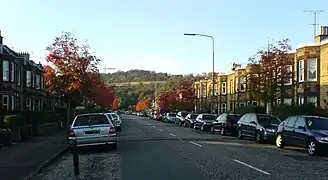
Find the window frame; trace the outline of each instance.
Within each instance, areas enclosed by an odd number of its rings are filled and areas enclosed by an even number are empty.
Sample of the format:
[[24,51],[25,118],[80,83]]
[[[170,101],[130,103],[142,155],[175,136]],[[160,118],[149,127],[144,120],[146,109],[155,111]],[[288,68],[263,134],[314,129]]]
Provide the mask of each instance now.
[[[307,81],[313,82],[317,81],[318,77],[318,71],[317,58],[311,58],[307,59]],[[314,61],[315,63],[315,67],[311,67],[314,69],[315,69],[315,78],[310,79],[310,70],[311,72],[310,66],[310,62],[311,62]]]
[[[4,107],[5,106],[8,111],[9,109],[10,101],[9,96],[10,95],[2,95],[2,107]],[[4,100],[6,97],[6,103],[4,103],[5,101]]]
[[[10,81],[10,66],[9,68],[10,61],[8,60],[3,60],[2,63],[2,74],[3,72],[2,80],[7,82]],[[5,66],[6,65],[8,66]]]
[[299,60],[298,63],[298,67],[297,71],[298,75],[298,82],[304,82],[305,77],[304,76],[304,60]]
[[222,89],[222,94],[225,95],[226,95],[226,86],[227,82],[222,82],[222,87],[221,91]]
[[32,110],[32,99],[30,98],[26,98],[25,101],[25,107],[29,109],[27,110]]

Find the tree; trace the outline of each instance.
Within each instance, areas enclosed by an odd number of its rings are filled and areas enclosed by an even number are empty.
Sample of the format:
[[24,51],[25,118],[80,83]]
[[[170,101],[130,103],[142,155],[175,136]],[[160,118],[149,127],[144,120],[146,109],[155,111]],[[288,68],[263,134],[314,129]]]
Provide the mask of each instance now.
[[53,43],[46,48],[47,52],[48,50],[47,61],[52,65],[56,75],[56,89],[61,89],[66,93],[74,96],[76,101],[80,101],[82,96],[87,94],[95,87],[90,87],[90,79],[89,75],[98,73],[97,65],[99,64],[100,60],[96,58],[96,56],[90,53],[90,46],[86,43],[79,45],[77,43],[77,39],[70,34],[71,33],[65,32],[60,37],[56,37]]
[[149,108],[150,104],[150,99],[146,99],[148,100],[139,100],[136,106],[136,111],[141,112],[139,111],[144,111]]
[[250,59],[251,64],[258,65],[260,71],[256,74],[252,74],[248,77],[248,81],[250,81],[252,95],[259,101],[263,101],[272,105],[280,98],[286,95],[286,84],[290,84],[292,80],[292,76],[293,54],[288,53],[291,51],[290,41],[288,39],[284,39],[274,44],[269,44],[268,50],[259,50],[255,56]]
[[193,83],[190,81],[184,81],[181,85],[179,89],[176,90],[177,102],[178,107],[176,107],[176,109],[183,110],[192,110],[194,107],[194,102],[195,96],[194,92]]
[[56,85],[58,84],[57,79],[56,73],[54,69],[52,67],[48,66],[44,66],[44,75],[45,87],[49,92],[53,93],[57,93],[58,91],[57,87]]

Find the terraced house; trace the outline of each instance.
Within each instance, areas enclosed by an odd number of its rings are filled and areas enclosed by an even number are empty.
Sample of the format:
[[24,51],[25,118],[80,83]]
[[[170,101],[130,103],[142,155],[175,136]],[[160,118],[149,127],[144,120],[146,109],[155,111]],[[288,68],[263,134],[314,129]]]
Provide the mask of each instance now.
[[38,64],[30,60],[30,55],[27,53],[19,53],[14,51],[10,48],[3,44],[3,38],[0,31],[0,61],[2,69],[0,72],[1,79],[0,92],[1,97],[0,100],[2,107],[8,110],[24,110],[37,111],[45,109],[53,110],[55,105],[59,98],[55,98],[51,95],[49,95],[47,91],[44,87],[44,77],[43,75],[44,71],[43,67],[40,63]]
[[[283,96],[277,97],[277,104],[283,103],[290,104],[297,104],[312,103],[322,108],[327,108],[328,98],[328,26],[322,26],[320,30],[320,34],[316,36],[314,43],[310,44],[302,45],[296,49],[296,52],[289,54],[289,58],[292,58],[294,63],[289,67],[293,74],[289,82],[285,84],[286,88],[286,94]],[[234,64],[230,73],[224,74],[219,74],[215,76],[215,97],[212,97],[211,88],[213,83],[211,78],[205,79],[194,83],[196,102],[195,110],[206,109],[211,109],[210,104],[215,103],[214,107],[215,111],[220,113],[228,111],[232,111],[237,107],[249,105],[258,105],[264,103],[256,101],[251,92],[252,88],[249,79],[249,75],[258,73],[259,69],[258,65],[248,65],[245,67],[240,67],[242,65]]]

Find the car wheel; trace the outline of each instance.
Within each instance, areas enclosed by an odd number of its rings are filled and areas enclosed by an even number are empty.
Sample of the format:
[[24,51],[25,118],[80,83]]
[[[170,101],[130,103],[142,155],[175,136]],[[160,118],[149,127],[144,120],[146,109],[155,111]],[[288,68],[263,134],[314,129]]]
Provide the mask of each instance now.
[[307,151],[310,156],[312,156],[316,155],[316,151],[317,153],[316,148],[316,141],[315,140],[311,138],[308,142],[307,147]]
[[196,124],[194,124],[193,127],[194,130],[196,130]]
[[237,135],[238,139],[243,139],[243,135],[241,130],[239,129],[237,134],[239,135]]
[[262,133],[258,131],[257,133],[256,131],[255,141],[259,143],[262,143],[263,142],[263,138]]
[[226,134],[225,131],[224,127],[221,127],[220,133],[221,135],[225,135]]
[[285,144],[284,145],[284,140],[281,134],[278,134],[276,138],[276,146],[281,149],[284,148]]
[[193,126],[194,125],[190,123],[189,126],[189,128],[192,128]]

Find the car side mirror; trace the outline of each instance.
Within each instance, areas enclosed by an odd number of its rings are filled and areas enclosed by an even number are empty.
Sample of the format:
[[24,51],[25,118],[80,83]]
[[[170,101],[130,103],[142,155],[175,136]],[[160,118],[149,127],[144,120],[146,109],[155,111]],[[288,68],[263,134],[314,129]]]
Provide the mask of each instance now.
[[306,130],[304,126],[298,126],[298,129],[303,129],[305,131]]

